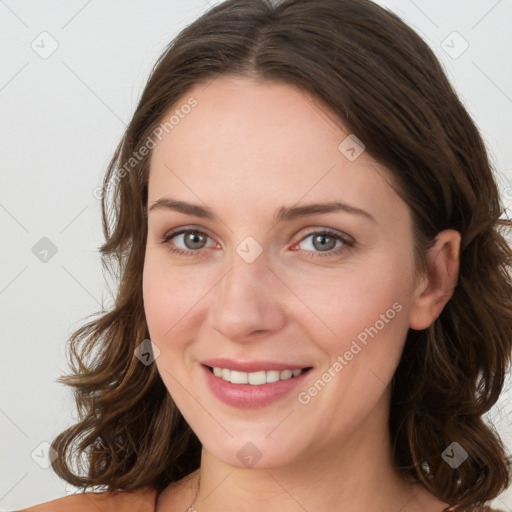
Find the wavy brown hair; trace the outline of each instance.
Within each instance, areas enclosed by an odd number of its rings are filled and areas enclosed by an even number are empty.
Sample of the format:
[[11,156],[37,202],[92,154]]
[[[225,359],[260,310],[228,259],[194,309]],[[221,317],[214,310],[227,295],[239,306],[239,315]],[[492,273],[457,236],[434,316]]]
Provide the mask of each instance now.
[[[58,379],[73,388],[80,421],[57,436],[51,445],[58,455],[52,467],[60,477],[76,486],[131,490],[150,485],[162,490],[199,467],[201,445],[171,398],[154,364],[144,365],[133,352],[149,336],[142,297],[142,278],[147,230],[147,187],[151,152],[141,157],[141,149],[173,108],[185,103],[190,88],[226,74],[289,84],[320,99],[342,126],[363,141],[369,154],[390,171],[396,189],[409,207],[413,218],[417,271],[427,271],[426,253],[440,231],[453,228],[461,233],[459,280],[452,297],[430,328],[408,332],[402,357],[393,379],[389,427],[398,469],[405,479],[420,483],[433,495],[464,510],[477,510],[509,486],[512,465],[497,431],[482,419],[499,398],[512,354],[512,251],[505,238],[512,225],[506,218],[485,146],[475,124],[457,96],[429,46],[396,15],[368,0],[229,0],[214,7],[182,31],[166,49],[154,67],[132,119],[110,163],[103,185],[102,215],[106,242],[100,247],[105,268],[116,275],[119,285],[114,306],[77,330],[70,339],[69,350],[72,372]],[[453,442],[458,442],[470,456],[455,470],[442,459],[442,452]],[[125,164],[137,153],[139,157],[129,172]]]

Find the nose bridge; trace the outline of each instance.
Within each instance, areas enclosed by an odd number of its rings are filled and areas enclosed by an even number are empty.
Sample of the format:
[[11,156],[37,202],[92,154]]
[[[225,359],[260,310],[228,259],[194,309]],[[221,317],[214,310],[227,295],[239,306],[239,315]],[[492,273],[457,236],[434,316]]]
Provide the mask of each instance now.
[[278,329],[284,324],[285,314],[277,292],[272,290],[276,283],[268,259],[262,249],[258,249],[251,241],[239,244],[232,256],[230,269],[224,276],[215,291],[215,299],[210,312],[210,321],[213,327],[219,331],[227,338],[234,340],[241,340],[255,331],[270,331]]
[[244,246],[240,245],[232,255],[230,270],[224,278],[221,286],[222,294],[226,299],[232,296],[239,296],[242,298],[247,294],[253,295],[253,292],[258,291],[259,286],[268,281],[268,274],[270,274],[268,258],[262,253],[256,257],[248,250],[246,255],[244,254],[240,255]]

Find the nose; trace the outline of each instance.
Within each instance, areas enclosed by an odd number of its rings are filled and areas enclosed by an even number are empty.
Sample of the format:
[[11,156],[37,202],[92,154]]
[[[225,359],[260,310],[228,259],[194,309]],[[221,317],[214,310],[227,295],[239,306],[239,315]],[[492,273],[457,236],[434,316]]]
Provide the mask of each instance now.
[[286,299],[282,283],[276,278],[275,271],[270,268],[267,258],[262,253],[255,261],[248,263],[237,254],[233,254],[232,265],[219,284],[212,290],[213,294],[211,305],[208,312],[209,325],[220,333],[225,338],[235,342],[247,342],[273,332],[279,331],[285,325],[287,316],[285,308]]

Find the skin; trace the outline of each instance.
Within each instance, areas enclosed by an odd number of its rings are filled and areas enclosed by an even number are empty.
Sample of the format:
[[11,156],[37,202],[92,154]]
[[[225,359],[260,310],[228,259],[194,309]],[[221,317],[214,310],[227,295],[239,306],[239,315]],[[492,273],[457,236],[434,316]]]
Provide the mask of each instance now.
[[[337,147],[348,135],[317,99],[289,85],[254,81],[246,78],[220,77],[205,86],[195,86],[178,105],[193,96],[199,104],[157,143],[151,158],[148,198],[148,229],[143,288],[146,317],[152,341],[161,351],[155,362],[169,392],[203,445],[199,493],[193,506],[199,511],[314,511],[318,510],[441,511],[447,506],[418,485],[407,484],[395,471],[388,429],[390,382],[399,362],[408,329],[425,329],[435,320],[450,297],[457,280],[460,234],[452,230],[442,231],[428,255],[429,275],[418,276],[414,274],[411,220],[408,207],[389,184],[389,173],[364,152],[354,161],[347,159]],[[307,405],[299,402],[296,391],[265,407],[247,410],[224,404],[208,389],[198,361],[213,357],[226,357],[246,361],[257,359],[284,361],[313,367],[300,391],[308,390],[350,347],[353,340],[397,303],[402,308]],[[275,223],[273,213],[281,206],[342,200],[371,214],[375,220],[342,211],[318,214]],[[159,497],[157,511],[185,510],[192,504],[199,472],[167,488]],[[209,207],[216,218],[206,219],[164,208],[150,208],[157,201],[166,197]],[[165,234],[184,226],[205,232],[201,252],[186,256],[170,252],[171,247],[198,251],[180,235],[162,244]],[[310,235],[326,228],[355,241],[353,248],[334,241],[324,250]],[[235,249],[249,235],[257,241],[263,252],[250,264]],[[236,455],[249,440],[263,456],[252,468],[247,468]]]

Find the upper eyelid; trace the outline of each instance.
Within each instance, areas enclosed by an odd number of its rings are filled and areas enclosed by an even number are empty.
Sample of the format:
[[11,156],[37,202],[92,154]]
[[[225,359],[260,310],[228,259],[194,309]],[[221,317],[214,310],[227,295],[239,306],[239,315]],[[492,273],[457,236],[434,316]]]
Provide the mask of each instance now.
[[[347,233],[341,232],[333,228],[323,227],[312,227],[310,231],[301,236],[294,244],[299,243],[313,235],[325,233],[328,234],[333,235],[345,243],[349,242],[354,243],[355,239]],[[192,226],[185,226],[183,227],[173,229],[165,233],[162,238],[165,240],[169,240],[175,237],[188,232],[197,232],[206,236],[217,243],[220,243],[203,228],[199,228]]]
[[190,232],[195,232],[206,235],[207,236],[212,239],[214,239],[214,237],[209,234],[204,228],[200,228],[190,227],[184,226],[186,227],[172,229],[166,232],[162,237],[164,239],[168,238],[172,238],[179,235]]

